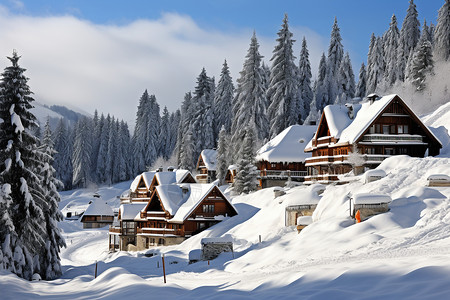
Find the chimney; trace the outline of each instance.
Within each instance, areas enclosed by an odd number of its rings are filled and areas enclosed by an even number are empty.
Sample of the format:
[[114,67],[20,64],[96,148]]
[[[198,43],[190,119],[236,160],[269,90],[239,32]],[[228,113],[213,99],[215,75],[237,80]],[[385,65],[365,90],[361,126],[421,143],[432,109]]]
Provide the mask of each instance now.
[[371,104],[380,97],[377,94],[373,93],[368,95],[367,94],[367,99],[368,99],[370,104]]
[[345,106],[347,107],[348,111],[347,113],[350,119],[353,119],[354,117],[354,112],[353,105],[349,103],[346,103]]
[[189,185],[187,184],[183,184],[182,186],[181,184],[181,188],[182,190],[183,196],[187,194],[189,191]]
[[167,167],[168,172],[173,172],[175,168],[174,166],[171,166]]

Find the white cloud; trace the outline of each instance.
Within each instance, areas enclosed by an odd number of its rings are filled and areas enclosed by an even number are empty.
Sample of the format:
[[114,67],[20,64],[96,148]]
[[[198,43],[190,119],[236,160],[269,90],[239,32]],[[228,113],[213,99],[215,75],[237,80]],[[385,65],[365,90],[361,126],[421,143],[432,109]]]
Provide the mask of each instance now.
[[[249,45],[253,29],[243,29],[238,32],[222,32],[212,29],[199,27],[190,17],[176,14],[165,14],[156,20],[139,20],[123,26],[107,25],[98,25],[70,16],[46,17],[31,17],[11,14],[4,7],[0,12],[0,56],[7,57],[15,48],[22,57],[20,64],[28,70],[26,74],[30,79],[29,83],[35,95],[36,100],[50,104],[61,104],[80,108],[91,113],[97,108],[101,112],[112,114],[127,121],[133,126],[138,100],[145,89],[156,96],[161,108],[166,105],[171,112],[179,107],[185,92],[194,89],[196,79],[202,67],[206,68],[208,75],[219,77],[223,61],[226,57],[235,81],[240,70]],[[317,69],[318,62],[324,48],[322,38],[307,28],[293,28],[294,36],[297,40],[295,47],[295,56],[299,55],[302,36],[306,35],[313,70]],[[270,61],[278,27],[270,38],[257,35],[261,46],[260,51],[265,57],[265,62]],[[0,68],[8,67],[9,61],[5,58],[0,60]]]

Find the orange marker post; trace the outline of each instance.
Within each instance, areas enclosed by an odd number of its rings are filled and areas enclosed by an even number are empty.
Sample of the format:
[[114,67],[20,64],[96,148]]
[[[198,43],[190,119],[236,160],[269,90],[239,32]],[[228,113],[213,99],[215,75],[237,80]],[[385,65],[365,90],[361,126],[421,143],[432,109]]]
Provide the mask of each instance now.
[[360,223],[361,221],[360,210],[358,210],[355,215],[356,223]]

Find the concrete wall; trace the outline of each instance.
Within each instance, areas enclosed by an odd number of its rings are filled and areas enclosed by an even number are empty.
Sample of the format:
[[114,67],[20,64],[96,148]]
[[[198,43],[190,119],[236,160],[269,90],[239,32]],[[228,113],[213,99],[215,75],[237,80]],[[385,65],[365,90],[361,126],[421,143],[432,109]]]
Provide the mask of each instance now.
[[[166,237],[156,236],[138,235],[136,238],[136,250],[133,251],[138,251],[152,248],[158,246],[165,246],[176,245],[181,243],[186,239],[183,237]],[[151,244],[149,239],[149,247],[146,247],[147,243],[147,238],[152,238],[155,240],[155,244]],[[158,244],[159,240],[160,239],[164,239],[164,244]]]
[[297,217],[302,216],[312,216],[313,213],[317,205],[311,205],[310,208],[306,207],[300,207],[297,209],[292,208],[294,207],[287,207],[285,212],[286,216],[286,226],[296,226],[297,218]]
[[360,210],[360,216],[362,221],[372,216],[382,213],[388,212],[389,210],[389,205],[386,203],[382,204],[378,204],[364,205],[355,205],[353,215],[354,218],[356,211]]
[[84,229],[95,228],[102,228],[107,226],[112,225],[113,222],[103,222],[99,223],[95,222],[83,222],[83,227]]

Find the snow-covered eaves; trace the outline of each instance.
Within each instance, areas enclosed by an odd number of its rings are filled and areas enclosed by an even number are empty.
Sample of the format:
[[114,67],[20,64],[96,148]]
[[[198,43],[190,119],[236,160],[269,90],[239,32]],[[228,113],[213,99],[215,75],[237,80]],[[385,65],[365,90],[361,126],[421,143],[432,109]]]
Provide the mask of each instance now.
[[176,170],[172,172],[168,171],[162,172],[158,172],[154,175],[158,181],[159,185],[163,185],[170,184],[180,183],[191,173],[187,170]]
[[140,219],[140,212],[146,207],[147,203],[131,203],[129,204],[122,204],[119,209],[120,217],[121,215],[121,220],[130,220],[128,221]]
[[314,136],[317,126],[305,125],[292,125],[284,130],[279,134],[259,149],[255,158],[256,161],[281,162],[304,162],[307,157],[311,155],[304,152],[306,146],[309,140]]
[[379,194],[363,193],[359,193],[361,194],[356,194],[352,197],[352,201],[355,205],[360,204],[381,204],[390,203],[392,200],[390,196],[385,194]]

